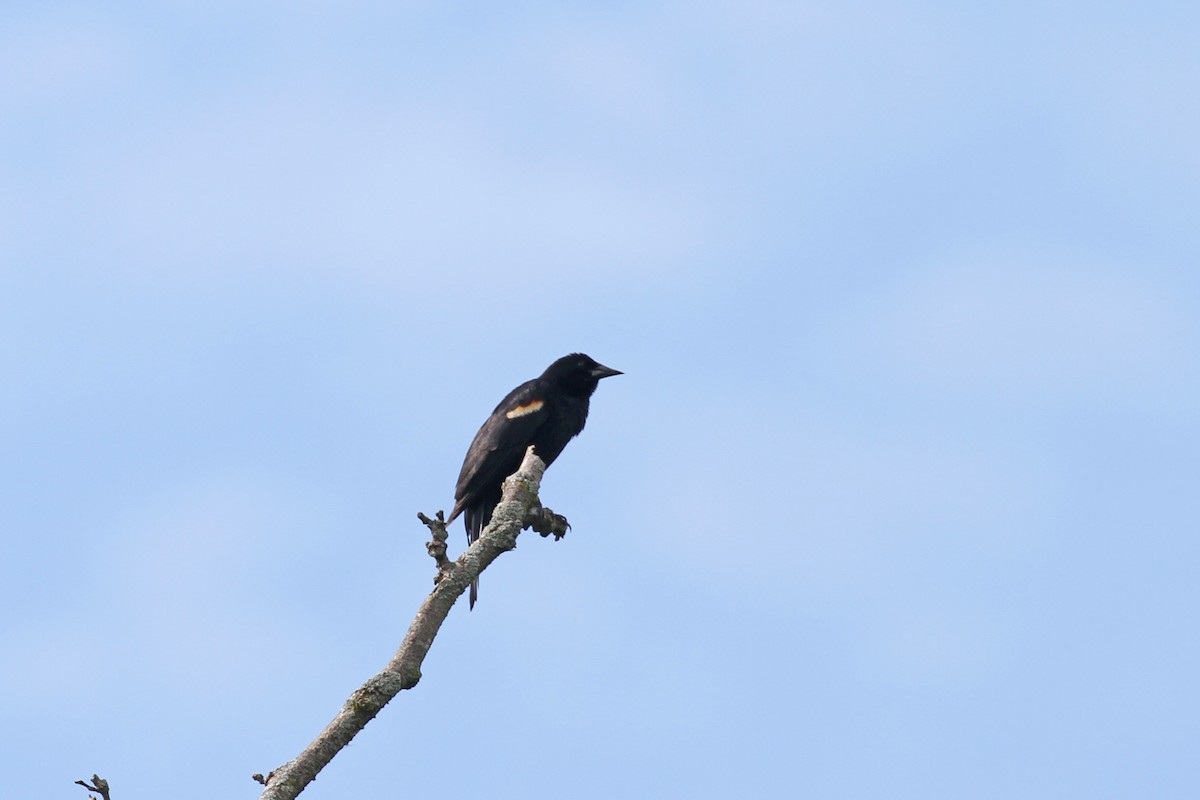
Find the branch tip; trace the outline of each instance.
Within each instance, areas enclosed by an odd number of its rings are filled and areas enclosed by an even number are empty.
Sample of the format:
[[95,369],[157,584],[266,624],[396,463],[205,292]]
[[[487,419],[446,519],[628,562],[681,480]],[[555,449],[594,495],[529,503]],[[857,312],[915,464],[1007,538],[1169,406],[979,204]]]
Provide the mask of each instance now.
[[395,655],[384,670],[353,693],[341,711],[298,756],[267,775],[256,774],[251,777],[265,787],[259,800],[293,800],[317,775],[396,694],[417,684],[421,678],[421,665],[452,606],[477,576],[505,550],[513,548],[517,536],[523,528],[532,527],[544,536],[553,534],[557,540],[570,528],[564,518],[540,506],[537,493],[546,466],[530,447],[516,474],[505,480],[501,501],[480,538],[454,562],[446,556],[448,534],[444,511],[438,510],[435,520],[418,511],[417,518],[430,529],[431,540],[425,546],[439,567],[434,589],[420,607]]
[[77,785],[83,786],[88,791],[98,793],[103,800],[110,800],[110,790],[109,783],[104,779],[93,773],[91,785],[81,779],[74,782]]

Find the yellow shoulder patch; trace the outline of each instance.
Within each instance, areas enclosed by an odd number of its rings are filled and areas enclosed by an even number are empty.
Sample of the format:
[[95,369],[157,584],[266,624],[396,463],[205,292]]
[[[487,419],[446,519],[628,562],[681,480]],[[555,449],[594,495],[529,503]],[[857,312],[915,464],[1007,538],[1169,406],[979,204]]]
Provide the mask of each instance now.
[[506,412],[505,418],[512,419],[528,415],[538,411],[542,408],[544,404],[542,400],[536,400],[524,405],[519,405]]

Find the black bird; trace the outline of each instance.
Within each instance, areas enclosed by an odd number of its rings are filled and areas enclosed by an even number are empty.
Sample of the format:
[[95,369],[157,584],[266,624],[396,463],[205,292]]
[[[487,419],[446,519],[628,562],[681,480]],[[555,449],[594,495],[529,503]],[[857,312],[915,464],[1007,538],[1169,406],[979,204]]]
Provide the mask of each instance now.
[[[587,355],[574,353],[555,360],[540,376],[515,388],[502,400],[476,434],[463,462],[455,493],[456,501],[449,522],[463,512],[469,545],[477,540],[501,498],[503,480],[518,470],[528,445],[533,445],[539,458],[548,466],[557,458],[569,441],[583,430],[589,410],[589,401],[600,379],[622,373],[598,363]],[[477,599],[478,582],[472,582],[469,601],[472,609]]]

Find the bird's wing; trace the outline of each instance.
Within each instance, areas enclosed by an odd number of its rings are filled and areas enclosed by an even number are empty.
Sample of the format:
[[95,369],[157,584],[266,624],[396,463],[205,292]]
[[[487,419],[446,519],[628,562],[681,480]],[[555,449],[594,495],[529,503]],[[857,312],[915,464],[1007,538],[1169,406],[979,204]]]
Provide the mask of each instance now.
[[536,379],[519,386],[505,397],[477,432],[464,460],[455,492],[456,504],[450,518],[452,520],[470,503],[473,495],[488,487],[497,486],[517,468],[537,430],[545,423],[548,415],[544,382]]

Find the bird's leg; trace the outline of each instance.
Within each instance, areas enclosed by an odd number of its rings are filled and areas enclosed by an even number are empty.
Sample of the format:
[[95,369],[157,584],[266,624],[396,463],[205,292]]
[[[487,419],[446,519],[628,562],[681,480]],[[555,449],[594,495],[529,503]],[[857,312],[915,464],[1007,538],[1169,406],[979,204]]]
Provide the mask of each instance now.
[[556,514],[551,510],[539,505],[532,508],[526,518],[524,527],[536,531],[544,538],[552,534],[556,541],[564,537],[571,526],[564,516]]

